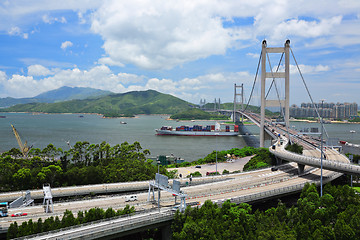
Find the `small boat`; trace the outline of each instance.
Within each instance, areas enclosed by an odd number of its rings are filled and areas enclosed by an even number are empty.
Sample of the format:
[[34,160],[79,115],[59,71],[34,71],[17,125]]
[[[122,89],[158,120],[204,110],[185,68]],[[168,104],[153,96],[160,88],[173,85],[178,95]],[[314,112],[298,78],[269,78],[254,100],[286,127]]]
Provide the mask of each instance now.
[[126,122],[122,121],[121,120],[120,124],[128,124]]
[[79,118],[83,118],[85,116],[81,115],[80,114]]
[[354,130],[350,130],[350,133],[356,133],[356,131]]
[[2,116],[1,114],[0,118],[6,118],[6,116]]

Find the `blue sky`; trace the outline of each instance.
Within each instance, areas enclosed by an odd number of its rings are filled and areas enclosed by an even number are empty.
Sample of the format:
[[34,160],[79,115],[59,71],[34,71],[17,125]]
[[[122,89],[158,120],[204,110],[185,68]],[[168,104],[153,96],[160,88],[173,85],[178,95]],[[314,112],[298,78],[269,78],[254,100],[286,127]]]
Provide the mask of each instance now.
[[[237,0],[220,1],[212,0],[202,1],[198,0],[168,1],[161,0],[105,1],[91,0],[63,1],[33,0],[6,0],[0,2],[0,97],[33,97],[43,92],[66,86],[90,87],[121,93],[129,91],[153,89],[165,93],[171,94],[197,104],[202,98],[210,102],[220,97],[222,102],[232,102],[234,92],[234,84],[244,84],[246,99],[248,98],[255,75],[261,49],[261,40],[266,39],[269,46],[283,46],[286,39],[291,39],[291,46],[315,102],[325,98],[327,102],[360,102],[360,1],[356,0],[337,1],[331,0],[308,1],[262,0],[247,1]],[[290,88],[291,94],[290,104],[297,104],[310,101],[292,59]],[[273,68],[279,63],[276,55],[272,64]],[[255,96],[260,92],[257,85]],[[280,90],[283,84],[278,79]]]

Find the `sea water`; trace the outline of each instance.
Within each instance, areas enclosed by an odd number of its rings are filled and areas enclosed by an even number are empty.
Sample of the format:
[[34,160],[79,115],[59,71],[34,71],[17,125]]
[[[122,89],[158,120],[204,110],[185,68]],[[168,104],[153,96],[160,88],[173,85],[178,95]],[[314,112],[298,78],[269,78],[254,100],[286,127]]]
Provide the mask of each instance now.
[[[187,161],[193,161],[203,157],[215,150],[227,150],[233,148],[241,148],[247,145],[241,136],[235,137],[230,137],[168,136],[159,136],[155,135],[155,129],[165,126],[170,126],[175,127],[183,125],[214,125],[215,121],[195,121],[197,122],[183,121],[179,122],[168,120],[169,115],[140,115],[135,118],[103,118],[99,115],[91,114],[42,114],[20,113],[0,113],[7,118],[0,118],[0,152],[7,151],[14,147],[19,148],[11,127],[12,123],[19,133],[23,142],[27,141],[27,145],[42,149],[51,143],[64,150],[69,150],[68,141],[72,145],[79,141],[87,141],[91,143],[97,144],[105,141],[112,146],[126,141],[131,144],[136,141],[140,143],[143,149],[149,149],[153,158],[159,155],[167,155],[174,154],[174,156],[183,158]],[[360,124],[352,124],[339,123],[335,124],[325,124],[329,137],[360,144]],[[320,130],[320,125],[316,123],[291,122],[291,127],[299,130],[305,128],[316,127]],[[259,134],[259,129],[256,125],[251,125],[246,128],[253,133],[257,138]],[[125,121],[128,124],[120,124]],[[350,130],[356,131],[350,134]]]

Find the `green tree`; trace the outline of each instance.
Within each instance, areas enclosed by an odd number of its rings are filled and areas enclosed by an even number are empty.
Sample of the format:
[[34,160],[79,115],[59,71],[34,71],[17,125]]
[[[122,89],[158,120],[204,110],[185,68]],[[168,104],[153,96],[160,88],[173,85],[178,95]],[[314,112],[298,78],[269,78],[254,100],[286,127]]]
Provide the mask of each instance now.
[[14,174],[13,175],[13,180],[16,185],[18,185],[19,189],[27,189],[31,188],[31,180],[32,176],[31,174],[31,170],[27,168],[21,168]]
[[72,225],[77,225],[78,223],[77,219],[75,218],[73,214],[70,210],[66,210],[64,213],[64,214],[61,221],[61,226],[62,228],[67,227],[74,226]]
[[7,235],[7,239],[11,239],[15,238],[19,236],[18,233],[18,225],[16,221],[13,223],[11,223],[8,229]]
[[54,165],[50,165],[46,167],[43,167],[39,173],[38,172],[37,178],[40,182],[42,184],[48,182],[52,187],[54,184],[54,182],[58,176],[59,178],[63,173],[62,169],[60,166]]

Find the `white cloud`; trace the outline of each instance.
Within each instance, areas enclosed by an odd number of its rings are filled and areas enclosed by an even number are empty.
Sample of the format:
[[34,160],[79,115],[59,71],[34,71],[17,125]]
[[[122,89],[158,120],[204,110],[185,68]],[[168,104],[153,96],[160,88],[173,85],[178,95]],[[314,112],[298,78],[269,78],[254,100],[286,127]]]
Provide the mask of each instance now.
[[43,22],[44,22],[48,24],[52,24],[56,22],[65,23],[67,22],[66,18],[62,16],[63,17],[53,17],[46,14],[45,16],[44,14],[42,18]]
[[271,35],[271,38],[276,39],[283,39],[287,36],[298,36],[308,38],[312,38],[329,35],[335,27],[341,24],[342,18],[341,16],[336,16],[329,19],[320,19],[320,21],[308,21],[296,19],[287,20],[282,22],[275,27]]
[[[320,64],[315,66],[306,65],[302,64],[299,64],[299,67],[302,74],[314,74],[320,72],[326,72],[330,70],[330,68],[329,66],[325,66]],[[290,73],[293,74],[298,73],[298,70],[296,66],[294,65],[290,65]]]
[[65,50],[69,47],[72,47],[73,45],[74,44],[70,41],[64,41],[66,42],[62,42],[61,47],[61,49]]
[[208,11],[207,2],[195,1],[165,2],[160,0],[150,1],[108,1],[94,13],[92,24],[92,30],[96,33],[101,35],[104,40],[103,48],[108,55],[100,62],[109,61],[118,65],[125,64],[133,64],[139,67],[149,69],[168,69],[186,62],[195,60],[218,54],[225,54],[227,48],[231,47],[233,42],[238,37],[232,29],[225,29],[222,25],[222,21],[220,17],[215,17],[213,11]]
[[46,76],[51,74],[53,72],[51,71],[45,67],[41,65],[37,64],[38,65],[32,65],[28,67],[28,75],[31,76]]
[[23,33],[21,29],[18,27],[12,27],[8,32],[9,35],[14,36],[19,36],[25,39],[28,39],[28,33]]
[[260,55],[259,53],[247,53],[246,55],[252,58],[259,59]]
[[[48,69],[40,65],[33,65],[28,67],[28,76],[16,74],[8,78],[4,72],[0,71],[0,85],[9,96],[16,97],[33,97],[43,92],[55,89],[64,86],[71,86],[88,87],[121,93],[129,91],[154,89],[160,92],[174,95],[191,102],[197,103],[200,98],[214,99],[213,97],[229,98],[229,93],[225,93],[229,90],[231,96],[233,93],[233,84],[241,79],[246,84],[250,84],[252,78],[247,72],[229,73],[219,73],[209,74],[192,78],[187,78],[177,81],[170,79],[146,78],[146,77],[128,73],[122,73],[114,74],[107,66],[103,65],[96,66],[88,70],[81,70],[78,68],[63,70],[56,69],[56,71]],[[32,76],[45,76],[37,80]]]

